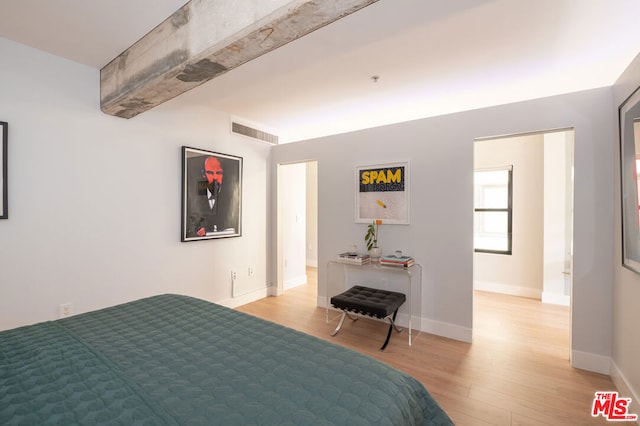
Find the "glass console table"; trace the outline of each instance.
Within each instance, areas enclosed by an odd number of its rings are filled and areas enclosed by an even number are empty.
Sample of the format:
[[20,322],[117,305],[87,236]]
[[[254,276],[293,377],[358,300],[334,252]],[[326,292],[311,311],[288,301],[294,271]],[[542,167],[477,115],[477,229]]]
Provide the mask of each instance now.
[[[378,264],[355,265],[336,261],[329,261],[327,268],[326,297],[326,323],[336,320],[341,315],[338,310],[331,307],[330,300],[332,296],[339,294],[356,285],[385,290],[404,293],[407,301],[400,307],[396,322],[399,326],[406,327],[408,331],[408,343],[411,347],[413,341],[420,334],[422,299],[422,267],[417,263],[407,268],[392,266],[386,266]],[[415,325],[418,325],[418,330],[415,330]]]

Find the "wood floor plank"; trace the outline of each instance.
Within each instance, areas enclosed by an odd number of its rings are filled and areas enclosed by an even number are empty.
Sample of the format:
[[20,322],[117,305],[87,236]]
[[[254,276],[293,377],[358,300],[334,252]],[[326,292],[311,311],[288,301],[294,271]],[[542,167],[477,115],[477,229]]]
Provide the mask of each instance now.
[[477,291],[474,295],[474,342],[470,344],[422,332],[412,346],[408,346],[405,333],[393,335],[387,349],[382,352],[378,350],[386,335],[387,325],[378,321],[362,318],[354,323],[346,321],[341,331],[334,337],[329,336],[337,322],[325,323],[325,309],[316,306],[317,292],[316,271],[312,267],[308,271],[309,283],[287,291],[283,296],[267,298],[236,308],[240,311],[290,327],[371,356],[411,375],[421,381],[457,425],[600,425],[609,423],[602,417],[592,418],[591,405],[596,391],[612,391],[617,389],[608,376],[571,368],[569,358],[569,311],[567,307],[543,304],[537,300]]

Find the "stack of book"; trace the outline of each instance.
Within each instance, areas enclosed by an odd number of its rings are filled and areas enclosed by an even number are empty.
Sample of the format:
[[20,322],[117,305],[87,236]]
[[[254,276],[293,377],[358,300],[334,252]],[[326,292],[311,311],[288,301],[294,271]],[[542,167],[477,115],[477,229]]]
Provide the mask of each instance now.
[[363,254],[350,252],[346,252],[338,255],[338,262],[351,264],[358,265],[362,265],[370,263],[370,258],[369,254]]
[[380,265],[388,266],[401,267],[407,268],[413,265],[415,262],[413,258],[409,256],[400,256],[391,255],[387,256],[383,256],[380,260]]

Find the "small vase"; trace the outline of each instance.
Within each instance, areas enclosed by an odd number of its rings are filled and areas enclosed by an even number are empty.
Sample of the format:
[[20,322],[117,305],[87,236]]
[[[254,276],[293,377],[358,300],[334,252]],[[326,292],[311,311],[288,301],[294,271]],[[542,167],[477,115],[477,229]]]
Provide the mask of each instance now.
[[379,263],[381,256],[381,248],[376,246],[377,247],[372,247],[369,251],[371,263]]

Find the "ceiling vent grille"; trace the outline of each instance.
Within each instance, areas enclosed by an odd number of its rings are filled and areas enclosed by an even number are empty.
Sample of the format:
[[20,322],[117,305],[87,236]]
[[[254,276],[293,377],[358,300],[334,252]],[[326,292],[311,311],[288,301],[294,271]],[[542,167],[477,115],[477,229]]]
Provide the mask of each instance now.
[[235,122],[232,122],[231,128],[232,132],[238,134],[263,141],[273,144],[278,144],[278,136]]

